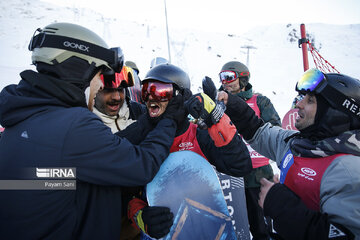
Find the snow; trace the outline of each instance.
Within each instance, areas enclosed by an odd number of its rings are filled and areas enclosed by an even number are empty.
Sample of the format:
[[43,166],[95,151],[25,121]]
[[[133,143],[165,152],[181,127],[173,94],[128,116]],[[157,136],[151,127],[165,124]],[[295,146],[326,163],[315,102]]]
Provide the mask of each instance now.
[[[249,67],[251,74],[251,82],[255,91],[263,94],[270,98],[281,117],[287,112],[296,93],[294,87],[297,80],[303,72],[302,59],[302,53],[294,36],[299,38],[300,23],[286,23],[274,25],[257,27],[240,35],[204,32],[186,29],[169,28],[171,56],[172,63],[184,69],[190,76],[192,83],[192,92],[200,92],[201,80],[206,75],[212,78],[219,87],[218,74],[221,68],[227,61],[237,60],[247,64],[247,49],[243,46],[252,46],[249,52]],[[105,39],[110,46],[121,46],[125,55],[125,59],[135,61],[140,70],[140,77],[143,78],[150,67],[151,60],[156,56],[168,58],[165,26],[155,26],[142,22],[132,22],[104,16],[90,9],[63,7],[40,1],[14,0],[0,2],[0,8],[2,13],[0,17],[0,48],[2,55],[0,62],[0,68],[3,78],[0,82],[0,89],[9,84],[19,82],[18,72],[31,67],[31,52],[26,49],[35,29],[56,21],[77,23],[91,29]],[[307,30],[322,55],[341,72],[357,78],[360,76],[360,44],[360,24],[346,25],[314,24],[305,25]],[[310,67],[314,66],[310,56]]]
[[[272,101],[281,118],[289,109],[293,99],[296,95],[294,88],[296,82],[303,72],[302,59],[302,52],[298,45],[297,40],[300,36],[300,23],[285,23],[266,26],[259,26],[241,34],[209,32],[175,28],[169,27],[171,58],[172,63],[182,68],[190,75],[192,92],[200,92],[202,78],[206,75],[212,78],[217,86],[221,86],[218,80],[218,74],[223,64],[234,59],[247,64],[247,50],[245,46],[255,47],[249,50],[249,67],[251,74],[250,82],[253,86],[255,91],[265,95]],[[20,78],[18,74],[25,69],[34,69],[31,63],[31,52],[27,50],[28,44],[35,29],[43,27],[53,22],[70,22],[82,25],[92,30],[104,38],[111,47],[120,45],[125,55],[125,60],[135,61],[140,70],[140,78],[143,78],[150,67],[151,60],[155,57],[161,57],[168,58],[168,51],[165,25],[150,25],[145,22],[128,21],[107,17],[90,9],[60,6],[38,0],[13,0],[0,2],[0,50],[1,54],[0,63],[0,69],[2,76],[0,83],[0,89],[9,84],[17,83]],[[306,25],[306,29],[319,52],[323,56],[342,73],[358,78],[360,77],[360,24],[344,25],[333,25],[315,23]],[[315,66],[309,54],[310,68]]]

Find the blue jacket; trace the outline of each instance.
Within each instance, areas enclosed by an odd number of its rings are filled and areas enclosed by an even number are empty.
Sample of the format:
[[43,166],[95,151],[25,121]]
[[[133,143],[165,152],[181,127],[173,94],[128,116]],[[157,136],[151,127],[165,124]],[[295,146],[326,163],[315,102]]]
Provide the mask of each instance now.
[[26,178],[22,173],[24,169],[33,170],[34,174],[32,178],[36,179],[35,168],[70,167],[76,168],[76,190],[0,190],[0,239],[119,239],[121,220],[121,186],[144,186],[151,180],[158,170],[163,160],[167,157],[176,132],[176,124],[173,120],[165,119],[160,121],[154,130],[149,133],[146,139],[138,145],[133,145],[127,140],[111,133],[110,129],[104,125],[98,117],[87,109],[83,92],[72,84],[41,74],[31,71],[25,71],[21,73],[22,79],[18,85],[8,85],[0,94],[0,124],[6,128],[0,140],[0,180],[10,180]]

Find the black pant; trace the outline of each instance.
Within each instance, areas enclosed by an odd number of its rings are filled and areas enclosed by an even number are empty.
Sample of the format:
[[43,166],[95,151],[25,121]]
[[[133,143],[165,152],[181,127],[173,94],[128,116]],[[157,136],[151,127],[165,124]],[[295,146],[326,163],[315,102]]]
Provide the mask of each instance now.
[[258,202],[259,198],[260,187],[258,188],[245,188],[245,192],[247,208],[248,218],[251,233],[253,237],[253,240],[270,240],[269,231],[271,231],[271,219],[269,218],[266,219],[266,224],[264,218],[263,209],[259,206]]

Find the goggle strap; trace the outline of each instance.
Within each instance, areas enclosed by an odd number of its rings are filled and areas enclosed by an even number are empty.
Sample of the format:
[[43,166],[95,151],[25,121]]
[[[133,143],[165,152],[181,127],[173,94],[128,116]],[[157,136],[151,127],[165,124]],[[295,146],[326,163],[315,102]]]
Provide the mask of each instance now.
[[[114,51],[102,47],[88,42],[73,38],[55,35],[43,33],[41,33],[35,36],[34,36],[29,46],[30,51],[37,47],[48,47],[61,49],[79,53],[93,57],[103,60],[108,63],[111,64],[115,63],[115,55]],[[65,42],[75,43],[79,46],[84,46],[80,48],[75,47],[65,46]]]
[[338,107],[337,109],[338,109],[345,113],[349,113],[354,116],[360,119],[360,103],[359,103],[355,100],[346,96],[335,89],[329,85],[328,85],[320,92],[324,95],[322,96],[331,96],[331,101],[335,103]]

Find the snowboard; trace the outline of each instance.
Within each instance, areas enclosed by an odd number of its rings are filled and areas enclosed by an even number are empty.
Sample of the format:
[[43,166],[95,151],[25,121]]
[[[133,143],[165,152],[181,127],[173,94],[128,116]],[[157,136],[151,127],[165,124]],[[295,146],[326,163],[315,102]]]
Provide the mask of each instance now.
[[296,118],[298,115],[298,109],[293,108],[295,109],[290,109],[285,115],[283,118],[282,123],[282,128],[286,129],[287,130],[297,130],[297,128],[295,126]]
[[219,178],[222,189],[232,221],[233,226],[238,240],[250,240],[250,233],[247,212],[245,193],[245,188],[244,179],[241,177],[235,177],[227,175],[223,173],[217,172],[218,178]]
[[189,151],[178,151],[170,154],[161,166],[159,171],[151,182],[146,187],[146,193],[148,202],[150,206],[165,206],[170,208],[174,215],[174,222],[169,233],[162,239],[197,240],[202,239],[206,240],[217,239],[228,240],[237,238],[233,227],[232,222],[219,180],[215,171],[206,159],[196,153]]

